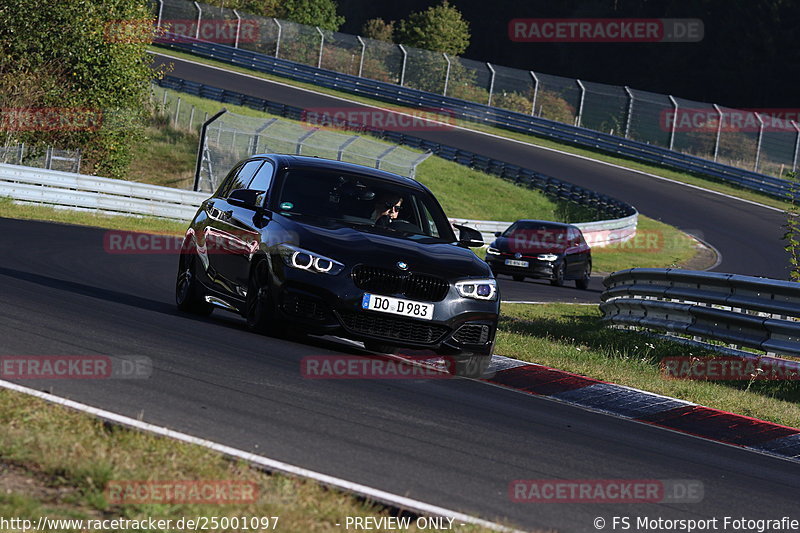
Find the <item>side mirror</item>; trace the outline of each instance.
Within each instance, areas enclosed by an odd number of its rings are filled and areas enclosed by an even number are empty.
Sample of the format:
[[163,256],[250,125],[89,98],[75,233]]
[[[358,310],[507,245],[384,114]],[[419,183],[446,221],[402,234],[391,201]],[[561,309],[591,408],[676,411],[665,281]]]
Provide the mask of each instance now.
[[499,231],[495,231],[497,232],[494,232],[494,236],[497,237],[499,237],[503,234]]
[[467,247],[479,247],[484,245],[483,237],[480,232],[473,228],[458,224],[454,224],[454,227],[459,230],[459,245]]
[[261,208],[264,204],[265,191],[246,189],[236,189],[231,192],[228,197],[229,203],[243,207],[253,209]]

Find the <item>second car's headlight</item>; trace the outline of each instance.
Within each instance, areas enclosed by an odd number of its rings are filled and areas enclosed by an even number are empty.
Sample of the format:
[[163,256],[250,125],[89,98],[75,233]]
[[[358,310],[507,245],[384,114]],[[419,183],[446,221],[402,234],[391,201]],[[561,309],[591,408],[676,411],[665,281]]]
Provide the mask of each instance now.
[[317,273],[324,273],[334,275],[339,273],[345,267],[342,263],[313,252],[290,245],[284,244],[280,244],[277,248],[279,254],[286,265],[290,267]]
[[558,259],[558,255],[549,253],[547,254],[541,254],[537,255],[537,259],[545,261],[554,261]]
[[483,300],[495,300],[497,295],[496,281],[493,279],[476,279],[456,282],[455,286],[458,292],[462,297]]
[[486,253],[489,255],[499,255],[500,253],[499,249],[495,248],[490,246],[490,247],[487,248]]

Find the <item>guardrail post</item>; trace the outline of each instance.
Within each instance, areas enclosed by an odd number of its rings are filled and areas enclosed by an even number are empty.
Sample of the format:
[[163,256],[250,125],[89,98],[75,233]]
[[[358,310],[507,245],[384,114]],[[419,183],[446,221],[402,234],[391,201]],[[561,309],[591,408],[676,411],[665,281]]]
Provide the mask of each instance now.
[[366,44],[362,38],[361,36],[356,36],[358,40],[361,45],[361,55],[359,65],[358,77],[362,77],[363,68],[364,60],[365,56]]
[[535,116],[535,111],[537,96],[538,96],[539,80],[534,71],[529,71],[530,74],[534,82],[534,90],[533,94],[531,112],[531,116]]
[[200,30],[201,20],[202,14],[202,10],[198,2],[194,1],[193,3],[198,13],[197,26],[195,34],[195,38],[199,40]]
[[276,25],[278,29],[276,41],[275,54],[275,58],[279,58],[280,43],[282,34],[282,26],[278,20],[278,19],[273,17],[272,19],[273,21]]
[[581,123],[584,104],[585,96],[585,87],[580,79],[576,79],[577,84],[581,90],[581,94],[579,102],[579,105],[576,118],[576,126],[581,128]]
[[713,106],[719,115],[714,151],[714,160],[716,163],[718,156],[721,136],[722,124],[724,119],[724,115],[720,108],[717,104],[713,104]]
[[325,39],[324,34],[321,29],[317,26],[315,26],[316,31],[319,33],[321,39],[320,41],[320,45],[318,59],[318,63],[317,68],[321,68],[322,57],[323,55],[324,41]]
[[399,146],[401,145],[393,145],[395,146],[391,146],[386,150],[380,154],[376,157],[376,164],[375,168],[380,170],[381,166],[382,160],[388,155],[395,150],[401,147]]
[[668,99],[669,98],[673,106],[673,112],[674,112],[671,130],[670,135],[669,145],[669,149],[672,150],[674,145],[674,139],[676,130],[677,122],[678,109],[679,109],[678,103],[672,95],[668,95]]
[[443,96],[446,96],[447,92],[448,85],[451,67],[451,62],[447,54],[443,52],[443,56],[447,63],[447,64],[444,83]]
[[355,141],[361,137],[354,135],[348,139],[338,147],[337,152],[337,160],[342,161],[343,154],[346,148]]
[[308,139],[315,133],[321,129],[319,128],[314,128],[306,134],[300,137],[297,142],[296,151],[296,155],[302,155],[302,147],[304,142]]
[[632,92],[628,86],[623,87],[629,98],[628,102],[626,122],[625,129],[625,138],[629,138],[630,128],[632,120],[633,107],[635,98]]
[[800,128],[795,121],[790,121],[797,132],[795,147],[793,158],[792,169],[793,172],[796,172],[797,166],[798,154],[798,150],[800,147]]
[[195,172],[195,177],[193,187],[193,191],[199,191],[199,186],[201,169],[204,153],[207,147],[206,137],[208,126],[225,113],[228,111],[224,108],[208,120],[204,122],[201,128]]
[[489,88],[489,93],[487,105],[491,106],[492,99],[496,74],[495,70],[488,61],[486,64],[491,73]]
[[402,87],[404,84],[404,80],[406,68],[407,60],[407,53],[403,45],[399,44],[397,45],[403,54],[403,60],[401,70],[399,85]]
[[234,47],[238,49],[240,39],[241,27],[242,20],[236,9],[232,10],[237,19],[237,25],[235,37]]
[[755,158],[754,171],[758,172],[763,135],[764,123],[757,111],[753,114],[758,120],[760,124],[759,128],[757,144]]

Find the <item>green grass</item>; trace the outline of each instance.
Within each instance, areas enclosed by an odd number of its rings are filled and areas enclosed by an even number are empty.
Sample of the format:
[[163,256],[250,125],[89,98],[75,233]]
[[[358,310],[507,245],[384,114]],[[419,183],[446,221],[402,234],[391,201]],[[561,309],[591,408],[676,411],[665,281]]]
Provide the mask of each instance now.
[[[14,392],[0,389],[0,476],[4,490],[0,491],[0,516],[30,519],[35,525],[38,517],[94,519],[126,518],[136,521],[149,518],[177,520],[182,517],[279,517],[277,531],[341,531],[346,516],[375,517],[390,516],[386,509],[337,490],[327,489],[314,482],[277,474],[271,475],[251,467],[244,462],[232,461],[208,449],[106,424],[93,417]],[[161,503],[135,504],[109,502],[104,491],[109,482],[142,481],[172,482],[180,480],[223,481],[254,483],[255,501],[218,504]],[[488,531],[476,526],[465,526],[458,531]],[[58,531],[78,531],[72,528]]]
[[[555,141],[542,137],[515,132],[459,119],[456,124],[463,127],[529,143],[535,145],[575,154],[641,171],[685,183],[694,185],[740,198],[760,203],[785,210],[789,207],[790,203],[758,192],[740,188],[722,181],[715,180],[707,176],[696,175],[670,169],[602,152]],[[152,45],[151,50],[181,58],[223,68],[231,71],[249,74],[258,77],[312,90],[321,93],[344,98],[366,104],[385,107],[390,106],[399,110],[404,108],[386,102],[293,80],[263,73],[182,52]]]
[[800,381],[697,381],[666,379],[660,371],[659,363],[662,358],[679,356],[704,357],[714,353],[701,349],[693,348],[637,332],[610,328],[600,321],[601,314],[597,307],[565,304],[527,305],[504,303],[497,340],[496,353],[602,380],[632,387],[794,427],[800,427]]

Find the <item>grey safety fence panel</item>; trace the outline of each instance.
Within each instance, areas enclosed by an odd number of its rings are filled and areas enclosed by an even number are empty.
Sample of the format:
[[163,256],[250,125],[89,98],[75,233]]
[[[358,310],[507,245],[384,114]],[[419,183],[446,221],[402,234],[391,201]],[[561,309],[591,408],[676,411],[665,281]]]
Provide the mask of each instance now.
[[[800,193],[790,181],[754,171],[760,168],[776,168],[774,162],[762,160],[759,166],[740,145],[749,141],[754,134],[748,129],[729,129],[730,142],[726,145],[723,136],[718,143],[719,161],[669,149],[670,141],[674,146],[677,123],[669,117],[676,107],[668,95],[623,89],[628,98],[623,135],[615,127],[615,135],[574,125],[584,122],[583,115],[603,129],[612,125],[611,112],[620,105],[619,94],[611,95],[613,103],[600,111],[591,111],[586,103],[596,100],[593,96],[600,91],[598,84],[587,86],[585,82],[536,73],[535,90],[531,98],[534,114],[519,112],[519,102],[510,110],[487,105],[497,79],[497,67],[461,58],[450,57],[451,71],[459,71],[461,77],[451,74],[445,96],[403,85],[408,53],[404,55],[396,45],[367,43],[366,51],[372,46],[396,57],[400,63],[399,78],[378,74],[372,79],[340,73],[264,54],[258,54],[224,45],[185,38],[175,39],[169,34],[156,40],[160,45],[295,80],[365,96],[388,102],[415,107],[444,109],[461,119],[540,136],[633,159],[730,182],[737,186],[784,199],[791,195],[800,200]],[[779,142],[773,139],[768,142],[784,147],[800,139],[800,131],[783,133],[787,138]],[[742,168],[723,163],[723,161],[740,164]],[[791,170],[784,164],[780,170]],[[517,97],[504,100],[517,102]],[[548,100],[558,104],[545,105]],[[762,151],[758,143],[754,149]]]
[[702,272],[677,269],[659,269],[635,268],[615,272],[604,280],[605,290],[602,294],[600,306],[604,319],[612,323],[688,335],[768,352],[800,357],[800,283],[732,274]]
[[207,194],[121,180],[13,165],[0,164],[0,197],[8,197],[20,202],[116,214],[153,216],[181,220],[190,220]]
[[[371,134],[397,144],[432,152],[442,158],[493,174],[522,186],[541,191],[552,198],[568,201],[596,210],[598,219],[615,219],[638,216],[636,209],[631,205],[613,198],[529,169],[497,160],[468,151],[430,141],[401,132],[384,130],[355,123],[348,123],[348,127]],[[304,110],[298,107],[281,104],[239,93],[185,80],[171,76],[166,76],[157,82],[160,86],[228,103],[246,106],[280,116],[298,120],[304,120]]]

